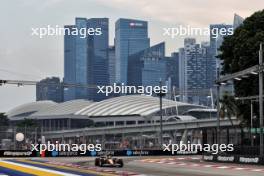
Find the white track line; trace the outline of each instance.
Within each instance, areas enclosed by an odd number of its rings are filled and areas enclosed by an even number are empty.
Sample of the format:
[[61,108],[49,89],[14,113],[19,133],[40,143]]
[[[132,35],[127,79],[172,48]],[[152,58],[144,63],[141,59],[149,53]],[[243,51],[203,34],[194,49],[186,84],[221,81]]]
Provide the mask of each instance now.
[[250,171],[259,172],[264,171],[263,169],[253,169]]
[[[244,170],[256,172],[264,172],[264,169],[257,169],[245,167],[232,167],[224,165],[220,165],[214,164],[216,165],[204,164],[199,164],[193,163],[195,164],[190,164],[190,166],[195,167],[203,167],[208,168],[225,169],[230,169],[239,171],[240,170]],[[165,163],[169,165],[175,165],[184,166],[189,164],[181,162],[176,162],[176,159],[168,158],[167,160],[163,159],[159,160],[149,160],[151,159],[139,160],[143,162],[154,163],[163,164]],[[201,158],[195,158],[195,157],[191,159],[197,160]],[[176,158],[179,160],[183,160],[183,158]]]
[[226,169],[231,167],[225,166],[220,166],[215,168],[222,169]]

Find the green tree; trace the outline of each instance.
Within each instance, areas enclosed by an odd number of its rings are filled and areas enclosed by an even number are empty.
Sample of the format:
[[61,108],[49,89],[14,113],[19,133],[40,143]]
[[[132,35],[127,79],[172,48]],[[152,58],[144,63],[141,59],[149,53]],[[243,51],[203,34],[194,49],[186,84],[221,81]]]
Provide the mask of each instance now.
[[225,95],[224,95],[222,99],[220,101],[221,109],[220,107],[220,112],[221,118],[227,117],[230,121],[233,126],[233,124],[232,117],[236,117],[238,118],[242,116],[239,114],[239,110],[237,105],[236,102],[236,101],[233,96]]
[[9,120],[7,116],[3,113],[0,113],[0,126],[8,126],[9,124]]
[[37,124],[35,120],[31,119],[29,119],[25,118],[24,120],[17,124],[18,127],[22,127],[26,128],[37,127]]
[[[243,70],[252,66],[258,64],[258,58],[259,46],[260,42],[264,42],[264,10],[263,10],[254,13],[254,14],[247,18],[245,20],[241,26],[234,31],[234,35],[225,37],[225,38],[220,48],[220,53],[222,53],[218,56],[223,62],[223,69],[221,74],[228,74]],[[251,76],[240,81],[234,81],[235,89],[235,96],[240,97],[249,96],[258,94],[258,76]],[[245,118],[245,120],[250,121],[250,108],[249,104],[239,104],[238,108]]]

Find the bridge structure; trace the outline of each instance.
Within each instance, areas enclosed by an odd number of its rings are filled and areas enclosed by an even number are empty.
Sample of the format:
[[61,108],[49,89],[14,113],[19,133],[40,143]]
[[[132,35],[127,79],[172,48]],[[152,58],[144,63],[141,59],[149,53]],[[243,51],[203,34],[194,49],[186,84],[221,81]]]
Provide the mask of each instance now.
[[[144,124],[130,125],[118,126],[104,127],[84,128],[67,130],[55,131],[47,131],[42,133],[46,141],[59,141],[63,143],[71,143],[75,142],[84,143],[93,143],[100,142],[104,147],[109,143],[120,143],[127,140],[136,147],[136,143],[143,148],[147,146],[146,141],[151,141],[155,144],[160,143],[159,138],[160,130],[159,123],[155,123],[153,124]],[[217,119],[204,119],[184,121],[163,122],[163,138],[165,143],[170,142],[177,143],[182,140],[185,144],[189,141],[192,143],[208,143],[212,144],[216,142],[216,127]],[[232,124],[229,119],[222,119],[220,122],[221,132],[222,130],[221,137],[223,143],[227,143],[230,129],[231,131],[240,124],[240,121],[236,119],[232,119]],[[109,145],[105,148],[109,149]]]

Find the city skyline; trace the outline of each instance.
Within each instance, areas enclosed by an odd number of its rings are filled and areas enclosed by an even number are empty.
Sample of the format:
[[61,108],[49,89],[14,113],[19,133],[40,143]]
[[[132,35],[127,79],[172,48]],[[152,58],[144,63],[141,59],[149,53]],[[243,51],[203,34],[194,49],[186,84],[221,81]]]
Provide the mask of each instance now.
[[[109,85],[108,60],[109,34],[109,18],[92,18],[88,19],[79,17],[75,19],[75,25],[67,26],[66,24],[65,29],[72,31],[77,28],[78,30],[85,29],[94,29],[101,28],[101,35],[90,35],[83,37],[79,34],[75,36],[75,35],[68,34],[64,36],[64,75],[63,79],[64,83],[74,84],[93,85]],[[101,95],[96,95],[96,89],[72,88],[67,88],[69,89],[64,91],[64,100],[83,99],[97,100],[101,100],[105,97]]]
[[[9,25],[11,30],[4,29],[1,37],[5,45],[0,45],[1,69],[9,70],[9,72],[1,71],[1,77],[8,79],[19,79],[38,80],[52,76],[60,76],[62,79],[62,65],[63,53],[61,49],[63,46],[61,37],[55,37],[40,39],[30,36],[30,30],[29,26],[35,27],[39,25],[40,27],[50,22],[42,16],[45,10],[54,7],[55,8],[63,2],[61,1],[49,1],[43,4],[41,3],[39,8],[36,9],[36,16],[39,17],[37,24],[35,19],[31,24],[21,25],[21,28],[18,34],[15,34],[11,23],[4,20],[2,25],[7,26]],[[182,46],[183,38],[171,39],[162,36],[162,27],[166,27],[175,26],[172,24],[178,24],[177,18],[173,17],[174,13],[171,17],[166,19],[156,14],[157,20],[154,19],[153,13],[147,16],[145,12],[140,13],[137,15],[132,15],[130,10],[125,16],[138,19],[147,20],[149,23],[149,35],[151,39],[151,45],[156,44],[162,41],[166,42],[167,47],[166,55],[175,51]],[[244,17],[248,16],[258,9],[258,7],[253,5],[254,3],[249,4],[254,7],[249,8],[247,3],[244,2],[235,7],[233,3],[230,4],[234,10],[223,16],[222,20],[219,20],[221,16],[221,13],[216,13],[216,19],[205,20],[205,14],[200,15],[204,18],[199,19],[198,17],[192,20],[188,19],[186,14],[180,17],[178,21],[186,20],[185,23],[194,26],[208,27],[211,24],[217,24],[222,23],[231,24],[233,19],[233,14],[236,13]],[[17,87],[11,86],[5,86],[1,88],[0,94],[6,99],[10,99],[9,101],[0,104],[0,111],[6,111],[12,107],[11,104],[15,102],[17,105],[26,102],[33,101],[35,97],[34,87],[26,87],[18,89]],[[62,20],[55,18],[56,20],[52,21],[51,24],[59,23],[60,24],[72,24],[73,18],[78,16],[88,18],[103,16],[101,12],[92,14],[79,13],[84,11],[83,7],[82,9],[74,15],[72,10],[70,15],[62,18]],[[125,15],[120,15],[122,11],[112,15],[106,15],[110,20],[110,46],[113,42],[113,23],[120,17]],[[19,7],[24,11],[36,2],[32,1],[28,1],[28,2],[13,4],[15,9]],[[102,8],[119,9],[120,5],[117,4],[117,1],[112,1],[112,4],[105,1],[100,1],[101,4],[105,3]],[[145,1],[141,3],[137,2],[136,5],[145,9],[149,6],[149,10],[154,9],[156,6]],[[20,42],[14,43],[10,43],[6,36],[15,37],[16,35],[20,35],[17,40],[22,41],[23,45],[20,45]],[[126,1],[119,3],[128,6],[130,3]],[[196,38],[199,43],[204,40],[199,37]],[[10,70],[19,73],[17,74],[10,73]],[[0,12],[6,13],[5,8]],[[24,17],[30,17],[28,13]],[[94,2],[93,6],[99,5]],[[193,10],[194,6],[189,8]],[[246,7],[251,10],[245,10]],[[155,12],[159,14],[160,10]],[[19,99],[15,99],[15,97],[20,97]],[[51,14],[54,14],[54,9],[53,10]],[[51,60],[54,64],[50,64]],[[173,18],[173,21],[168,21]],[[173,3],[177,3],[174,0]],[[130,7],[133,9],[136,7]],[[194,24],[193,21],[197,21]]]
[[[95,66],[87,63],[89,62],[93,62],[94,57],[102,57],[100,56],[91,56],[93,53],[92,48],[94,44],[88,44],[95,41],[96,41],[96,37],[92,37],[88,35],[88,37],[83,38],[79,36],[65,35],[64,40],[64,76],[60,79],[66,81],[65,83],[75,84],[77,83],[96,85],[95,83],[90,81],[95,80],[94,73],[99,72],[95,70],[90,68]],[[143,21],[139,19],[123,19],[121,18],[116,21],[115,26],[115,37],[115,43],[114,47],[119,47],[119,51],[115,48],[115,76],[117,82],[125,82],[127,85],[126,79],[128,78],[122,79],[118,78],[118,75],[128,75],[123,71],[119,70],[119,74],[116,68],[125,68],[129,65],[123,63],[119,66],[120,61],[124,62],[124,57],[128,58],[135,53],[144,51],[144,49],[150,49],[150,37],[148,33],[148,21]],[[107,36],[105,40],[99,39],[98,42],[106,41],[106,46],[97,49],[97,54],[104,52],[106,52],[111,45],[108,38],[109,34],[108,28],[109,28],[108,18],[91,18],[89,19],[81,17],[75,17],[75,25],[65,25],[70,31],[77,27],[78,29],[83,28],[96,27],[96,23],[100,23],[101,22],[96,20],[107,20],[106,31],[102,25],[102,29],[107,33],[102,33]],[[95,95],[96,92],[92,91],[82,90],[79,88],[67,88],[64,92],[64,97],[63,101],[66,101],[76,99],[83,99],[96,100],[99,95]],[[118,53],[126,51],[129,53],[127,56],[122,56],[121,61],[119,57],[119,63],[117,57]],[[168,57],[166,53],[165,42],[163,42],[163,57]],[[75,95],[68,98],[67,93],[72,91],[72,90],[76,91]],[[67,77],[73,77],[69,75],[76,75],[75,76],[75,81],[71,80],[67,80]],[[123,47],[127,41],[129,48],[120,48],[121,45]],[[83,63],[84,61],[82,57],[76,57],[79,55],[89,59]],[[72,56],[71,52],[78,53],[76,56]],[[76,65],[76,68],[69,68],[70,65]],[[84,72],[84,75],[91,75],[86,77],[81,76]],[[86,42],[88,46],[88,49],[84,47]],[[104,79],[98,79],[97,82],[100,82]],[[177,54],[181,49],[180,47],[176,52]],[[164,80],[167,84],[169,80],[165,79]],[[77,93],[77,89],[80,89],[81,92]],[[107,75],[106,82],[109,77],[111,75]],[[85,65],[89,66],[86,68],[82,67]],[[50,78],[49,77],[41,80],[42,81]],[[144,25],[137,28],[137,25]],[[73,46],[72,43],[76,43],[76,46]],[[79,59],[80,64],[76,64]],[[66,71],[65,69],[69,69],[70,72]],[[119,39],[119,35],[123,37]],[[68,61],[71,57],[72,61]],[[106,86],[109,83],[105,82]],[[68,51],[73,49],[75,51]],[[131,26],[128,28],[125,26]],[[73,74],[73,71],[77,73]],[[78,74],[82,77],[77,76]],[[188,38],[187,36],[184,40]],[[197,39],[193,37],[192,39]],[[203,41],[201,41],[202,46]],[[121,43],[125,41],[125,43]],[[171,56],[174,52],[172,52]],[[35,94],[38,95],[39,93]]]
[[263,176],[264,170],[264,10],[264,1],[258,0],[161,0],[14,0],[1,2],[0,10],[0,90],[0,176],[15,175],[21,176],[34,175],[63,175],[67,176],[96,175],[114,175],[191,176]]
[[[69,32],[64,35],[64,73],[63,82],[66,84],[80,84],[94,86],[104,86],[109,85],[110,74],[114,77],[113,83],[134,86],[158,86],[161,80],[167,87],[171,94],[176,95],[175,90],[180,88],[181,96],[186,97],[179,100],[183,101],[206,105],[206,95],[197,97],[195,101],[193,96],[188,96],[186,92],[193,90],[213,89],[216,78],[216,63],[215,52],[218,48],[212,46],[207,42],[196,44],[196,38],[184,38],[184,48],[185,52],[180,55],[180,58],[174,57],[172,52],[171,57],[165,57],[165,42],[160,43],[150,47],[150,39],[148,33],[148,22],[146,21],[131,19],[125,19],[121,18],[116,21],[115,28],[115,53],[113,59],[111,52],[109,57],[109,18],[93,18],[89,19],[76,17],[74,25],[67,25],[63,28]],[[85,99],[94,101],[98,101],[109,98],[98,93],[95,88],[83,88],[74,87],[65,89],[63,101],[67,101],[77,99]],[[45,90],[45,88],[37,87],[37,97],[42,92],[44,98],[37,98],[37,100],[53,100],[53,98],[46,98],[55,91],[50,90],[51,92]],[[217,36],[221,38],[219,31],[226,29],[226,25],[216,25],[217,33],[213,32],[214,28],[210,24],[210,38]],[[74,31],[79,31],[83,29],[92,31],[97,29],[101,31],[100,35],[89,35],[85,35],[78,33],[74,36]],[[179,69],[184,69],[184,75],[180,76],[187,81],[179,81]],[[244,22],[241,16],[241,22],[236,25],[238,26]],[[182,61],[186,64],[179,66]],[[182,89],[184,83],[186,89]],[[110,70],[114,65],[115,69]],[[232,29],[232,24],[228,26]],[[61,96],[54,94],[54,96]]]

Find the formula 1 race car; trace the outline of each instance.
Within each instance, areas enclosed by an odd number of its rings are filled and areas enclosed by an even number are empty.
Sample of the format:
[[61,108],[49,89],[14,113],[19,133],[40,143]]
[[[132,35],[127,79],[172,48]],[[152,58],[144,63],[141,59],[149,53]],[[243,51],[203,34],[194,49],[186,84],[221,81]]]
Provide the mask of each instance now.
[[108,156],[102,156],[95,159],[95,166],[104,167],[102,166],[118,167],[123,167],[124,164],[122,159],[114,158],[113,159],[111,155],[106,155]]

